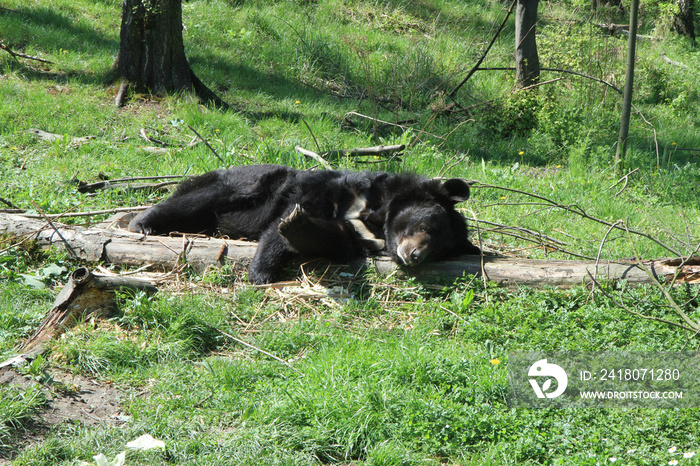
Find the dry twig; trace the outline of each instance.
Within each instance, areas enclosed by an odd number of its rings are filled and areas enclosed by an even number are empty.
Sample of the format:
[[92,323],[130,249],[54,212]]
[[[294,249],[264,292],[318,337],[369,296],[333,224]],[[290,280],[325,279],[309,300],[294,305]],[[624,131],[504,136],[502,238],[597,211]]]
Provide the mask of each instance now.
[[188,128],[201,140],[220,161],[222,164],[226,164],[222,158],[216,151],[209,143],[206,139],[201,136],[191,125],[188,125]]
[[37,57],[23,54],[14,51],[8,46],[7,46],[5,42],[0,40],[0,49],[4,50],[10,54],[15,60],[19,61],[17,57],[38,61],[43,63],[54,64],[51,61]]

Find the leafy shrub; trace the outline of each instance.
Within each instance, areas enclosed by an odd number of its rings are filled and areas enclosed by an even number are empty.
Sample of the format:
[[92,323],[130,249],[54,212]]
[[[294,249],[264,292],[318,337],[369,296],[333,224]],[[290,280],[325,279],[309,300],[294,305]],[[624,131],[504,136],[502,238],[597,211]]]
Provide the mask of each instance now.
[[476,117],[483,132],[499,137],[509,137],[513,135],[525,135],[537,126],[537,118],[540,105],[539,94],[533,90],[524,90],[511,93],[501,100],[492,102]]

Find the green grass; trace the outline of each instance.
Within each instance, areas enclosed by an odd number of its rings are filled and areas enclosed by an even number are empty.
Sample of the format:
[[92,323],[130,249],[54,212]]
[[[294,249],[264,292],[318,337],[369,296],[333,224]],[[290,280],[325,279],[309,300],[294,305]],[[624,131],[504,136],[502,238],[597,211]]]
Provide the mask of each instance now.
[[[439,112],[452,101],[446,96],[472,67],[505,14],[502,2],[438,0],[187,1],[183,4],[184,46],[194,72],[234,108],[226,112],[204,107],[191,96],[132,95],[123,109],[113,108],[114,86],[104,84],[119,47],[120,4],[114,2],[6,0],[0,13],[0,39],[15,51],[48,59],[51,65],[0,54],[0,196],[23,209],[55,213],[158,202],[164,195],[112,189],[86,196],[68,181],[146,175],[197,174],[216,168],[253,163],[282,163],[305,169],[315,165],[294,151],[295,145],[324,150],[397,143],[409,145],[400,160],[334,160],[338,168],[414,171],[430,176],[462,176],[496,188],[476,185],[463,213],[481,220],[531,229],[561,240],[561,252],[479,225],[481,240],[494,249],[534,258],[570,259],[579,255],[609,259],[667,257],[673,253],[651,240],[617,231],[606,236],[609,227],[560,208],[572,205],[605,222],[622,221],[687,256],[700,243],[697,152],[700,142],[697,70],[700,64],[698,47],[673,35],[664,4],[644,1],[640,33],[655,38],[639,42],[633,118],[625,184],[611,169],[617,141],[620,95],[608,85],[556,71],[542,72],[545,83],[534,91],[515,92],[513,71],[478,71],[456,95],[461,111]],[[680,453],[699,451],[699,410],[607,409],[538,410],[507,408],[507,355],[512,351],[578,350],[682,351],[697,347],[697,336],[672,326],[631,315],[620,304],[643,314],[679,322],[665,298],[654,287],[609,287],[615,300],[580,287],[569,290],[500,289],[467,279],[440,284],[381,277],[372,271],[344,283],[354,298],[335,302],[252,289],[231,268],[199,274],[189,271],[180,277],[185,285],[152,297],[121,295],[116,313],[108,319],[82,322],[53,343],[45,359],[25,371],[43,384],[27,391],[0,385],[0,455],[10,455],[18,465],[79,464],[102,452],[111,460],[132,440],[146,433],[166,442],[166,451],[127,452],[127,464],[364,464],[368,465],[479,464],[607,464],[615,457],[618,464],[697,464]],[[543,66],[577,71],[623,88],[626,38],[604,35],[592,24],[628,21],[613,9],[590,10],[590,2],[565,0],[541,3],[538,42]],[[37,327],[71,270],[80,265],[62,252],[41,252],[30,242],[5,251],[14,239],[0,236],[0,359],[4,360]],[[121,426],[56,425],[25,447],[21,440],[38,428],[32,421],[56,387],[42,375],[49,366],[119,386],[127,422]],[[512,67],[513,24],[511,19],[482,66]],[[697,321],[697,287],[673,289],[674,300]],[[140,130],[175,147],[163,154],[148,153]],[[351,111],[404,125],[399,131],[345,115]],[[186,147],[194,136],[188,124],[210,142],[225,162],[221,162],[202,144]],[[61,141],[42,142],[27,132],[31,127],[66,136]],[[226,333],[278,357],[289,366],[226,337]],[[661,52],[689,67],[673,67],[662,61]],[[88,144],[73,144],[71,137],[95,136]],[[524,193],[535,193],[559,205],[543,204]]]

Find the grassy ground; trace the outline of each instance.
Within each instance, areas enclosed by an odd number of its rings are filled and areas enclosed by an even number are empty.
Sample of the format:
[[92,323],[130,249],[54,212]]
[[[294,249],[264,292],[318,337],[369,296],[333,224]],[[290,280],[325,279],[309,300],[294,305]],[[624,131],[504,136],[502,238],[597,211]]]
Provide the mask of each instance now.
[[[697,72],[700,56],[697,47],[672,35],[664,5],[644,1],[641,33],[654,38],[639,43],[633,122],[625,183],[610,169],[617,139],[620,96],[611,86],[560,72],[543,72],[544,84],[529,92],[515,92],[512,71],[478,71],[455,96],[462,109],[445,113],[449,93],[476,62],[505,13],[501,2],[481,1],[191,1],[183,3],[185,48],[194,72],[235,109],[226,113],[204,107],[187,94],[165,98],[134,94],[122,110],[111,105],[117,88],[103,83],[118,48],[120,6],[114,2],[3,0],[0,11],[0,38],[14,51],[51,60],[51,65],[0,54],[0,197],[23,209],[34,210],[33,200],[48,214],[155,202],[164,196],[120,189],[81,195],[69,181],[144,175],[197,174],[220,166],[275,162],[309,169],[313,163],[294,152],[295,145],[324,150],[394,143],[409,145],[401,159],[337,159],[336,167],[416,171],[429,176],[462,176],[479,182],[464,209],[465,216],[536,231],[561,240],[559,252],[481,223],[480,237],[491,249],[528,257],[572,258],[576,255],[614,259],[636,255],[651,258],[693,253],[699,243],[698,152],[700,145]],[[0,457],[22,464],[79,464],[102,452],[111,460],[132,440],[146,433],[166,442],[165,451],[127,451],[127,464],[606,464],[614,459],[624,464],[694,464],[700,435],[699,410],[609,409],[533,410],[507,407],[507,354],[527,350],[610,350],[677,351],[697,348],[696,336],[672,326],[633,315],[622,306],[659,319],[679,321],[666,299],[652,287],[610,289],[614,299],[585,289],[503,291],[466,278],[450,283],[423,283],[376,276],[311,280],[329,286],[344,286],[352,298],[338,300],[249,288],[240,275],[227,269],[199,274],[185,272],[154,297],[123,296],[112,319],[83,322],[53,345],[48,356],[23,371],[40,385],[25,389],[0,384]],[[589,2],[571,1],[542,3],[538,40],[543,66],[580,72],[623,88],[625,38],[603,35],[594,24],[626,21],[613,10],[588,11]],[[5,250],[12,240],[2,239],[0,252],[0,360],[14,354],[13,346],[35,330],[76,262],[60,252],[37,251],[29,245]],[[121,418],[94,425],[78,421],[43,427],[37,420],[53,395],[74,393],[50,377],[54,370],[87,377],[120,390]],[[525,193],[534,193],[611,223],[619,220],[667,245],[617,231],[556,206],[544,205]],[[512,19],[482,66],[512,67]],[[673,289],[674,300],[697,320],[697,288]],[[177,147],[156,154],[143,149],[153,145],[139,136],[140,131]],[[202,144],[186,147],[194,137],[189,125],[208,140],[224,160],[223,164]],[[400,130],[346,115],[351,111],[402,125]],[[65,138],[45,143],[27,131],[31,127],[61,135]],[[281,358],[286,365],[233,341],[226,333]],[[73,143],[71,137],[94,136],[88,143]],[[661,52],[688,68],[665,63]]]

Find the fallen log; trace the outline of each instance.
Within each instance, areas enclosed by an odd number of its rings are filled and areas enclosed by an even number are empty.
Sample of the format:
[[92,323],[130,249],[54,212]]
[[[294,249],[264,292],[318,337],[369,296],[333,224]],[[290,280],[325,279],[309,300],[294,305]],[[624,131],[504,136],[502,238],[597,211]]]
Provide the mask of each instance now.
[[[540,288],[547,286],[566,288],[579,285],[589,285],[596,281],[612,280],[617,281],[624,280],[633,285],[654,283],[648,275],[635,261],[600,261],[596,267],[595,261],[577,260],[556,260],[526,259],[485,255],[483,259],[483,268],[479,257],[468,256],[455,260],[436,262],[415,270],[410,273],[419,278],[432,278],[443,277],[456,278],[467,275],[485,276],[487,280],[496,282],[500,286],[512,288],[519,286],[526,286]],[[643,265],[649,269],[656,280],[662,283],[669,282],[675,279],[675,283],[686,283],[691,284],[700,283],[700,255],[685,262],[678,258],[643,261]],[[396,269],[396,265],[385,257],[374,261],[379,273],[389,273]]]
[[206,237],[199,235],[188,235],[180,237],[145,236],[120,229],[86,228],[52,222],[56,229],[51,228],[45,221],[14,214],[1,213],[0,218],[0,236],[32,237],[42,248],[54,246],[65,249],[67,243],[78,258],[92,262],[102,261],[107,263],[138,266],[149,264],[170,269],[181,264],[186,263],[200,271],[211,265],[223,265],[227,260],[246,266],[256,251],[256,244],[250,242]]
[[[251,242],[192,235],[180,237],[146,236],[119,229],[86,228],[64,225],[54,222],[55,230],[43,221],[15,214],[0,213],[0,235],[16,235],[22,238],[31,237],[42,247],[54,246],[65,248],[67,243],[79,258],[89,261],[102,261],[107,263],[139,266],[150,264],[169,269],[186,263],[200,271],[209,266],[220,266],[227,262],[240,266],[247,266],[255,253],[257,245]],[[653,282],[646,272],[632,261],[587,261],[525,259],[485,255],[483,259],[478,256],[466,256],[455,260],[430,263],[409,271],[400,268],[387,257],[378,257],[371,260],[382,275],[397,272],[423,278],[439,277],[454,278],[470,274],[482,276],[503,286],[514,287],[521,285],[535,287],[553,286],[566,287],[592,283],[593,279],[600,280],[624,280],[632,284],[648,284]],[[643,261],[645,265],[660,282],[700,283],[700,256],[684,261],[678,258]]]

